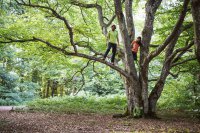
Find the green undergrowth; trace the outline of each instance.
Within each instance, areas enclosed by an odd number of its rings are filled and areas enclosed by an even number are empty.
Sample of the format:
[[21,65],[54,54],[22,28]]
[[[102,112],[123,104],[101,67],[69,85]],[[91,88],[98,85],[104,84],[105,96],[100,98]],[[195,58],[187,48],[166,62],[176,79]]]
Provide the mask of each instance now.
[[104,114],[123,113],[126,105],[126,99],[127,98],[118,96],[112,97],[75,97],[67,96],[65,97],[58,97],[42,99],[38,99],[28,103],[27,104],[30,109],[34,111],[50,112],[65,113],[91,113]]

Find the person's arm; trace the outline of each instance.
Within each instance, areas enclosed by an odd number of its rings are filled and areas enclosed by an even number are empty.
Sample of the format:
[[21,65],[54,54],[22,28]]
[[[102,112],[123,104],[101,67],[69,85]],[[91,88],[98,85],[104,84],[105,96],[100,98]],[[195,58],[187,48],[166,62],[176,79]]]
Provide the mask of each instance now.
[[119,43],[119,39],[117,35],[117,44],[118,48],[120,46]]
[[108,32],[106,39],[106,45],[109,41],[110,37],[110,32]]

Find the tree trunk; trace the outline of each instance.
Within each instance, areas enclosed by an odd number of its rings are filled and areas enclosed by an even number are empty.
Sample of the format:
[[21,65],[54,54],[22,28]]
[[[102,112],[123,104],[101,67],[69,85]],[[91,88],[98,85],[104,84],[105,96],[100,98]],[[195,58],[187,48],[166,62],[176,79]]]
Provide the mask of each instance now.
[[62,97],[63,96],[64,86],[65,85],[61,84],[60,89],[60,96]]
[[149,99],[149,110],[148,114],[151,116],[155,116],[156,112],[156,108],[157,102],[160,97],[164,87],[166,79],[170,72],[171,66],[172,61],[176,55],[176,52],[174,50],[176,44],[181,33],[181,28],[186,14],[189,1],[190,0],[185,0],[183,5],[183,9],[181,13],[180,18],[177,23],[180,25],[174,27],[177,27],[172,39],[169,40],[169,44],[167,46],[165,57],[165,61],[164,61],[161,73],[159,78],[155,86],[150,94]]
[[122,10],[122,5],[121,1],[117,0],[114,0],[115,6],[115,12],[118,19],[119,26],[121,34],[123,41],[124,47],[125,59],[124,63],[126,72],[129,74],[129,77],[126,77],[125,80],[125,85],[127,97],[127,102],[128,106],[127,111],[127,115],[135,115],[133,111],[134,110],[139,108],[140,102],[140,95],[141,97],[140,89],[141,91],[140,86],[138,78],[137,73],[134,62],[133,63],[133,58],[131,50],[130,42],[130,38],[128,34],[128,29],[127,31],[125,19]]
[[36,69],[32,71],[32,82],[37,83],[38,83],[40,79],[39,75],[39,71]]
[[154,88],[150,94],[149,99],[149,109],[148,114],[151,116],[156,116],[156,107],[158,99],[159,99],[164,88],[165,82],[167,78],[167,77],[169,74],[171,68],[171,64],[173,59],[175,56],[172,56],[175,46],[181,33],[181,29],[179,28],[178,32],[175,36],[175,37],[171,42],[168,46],[166,50],[165,56],[165,60],[163,64],[163,66],[160,77],[157,82]]
[[141,97],[141,91],[138,81],[133,80],[129,78],[125,78],[124,82],[126,91],[127,101],[127,110],[125,114],[127,115],[125,116],[134,116],[139,117],[137,116],[141,114],[134,114],[134,110],[137,109],[138,109],[142,106]]
[[196,51],[196,55],[199,62],[200,64],[200,1],[198,0],[193,0],[191,1],[192,9],[192,13],[194,24],[195,39]]
[[[168,75],[168,71],[163,71],[165,72],[162,72],[161,76],[156,84],[149,97],[149,108],[148,115],[151,116],[155,116],[156,114],[156,108],[157,102],[160,97],[163,90],[166,79]],[[163,67],[163,69],[167,69],[169,68]]]
[[50,86],[51,81],[49,79],[47,82],[46,94],[46,98],[50,97],[49,96],[49,92]]
[[162,0],[156,0],[158,1],[152,0],[148,0],[145,6],[145,10],[146,14],[144,27],[142,33],[142,38],[143,46],[141,46],[140,51],[140,77],[139,75],[140,82],[142,89],[142,97],[144,110],[144,114],[147,115],[148,113],[149,108],[148,95],[148,75],[149,63],[144,64],[144,60],[147,56],[149,53],[149,47],[153,33],[153,27],[155,16],[155,14],[157,10],[160,5]]
[[57,95],[57,88],[58,82],[55,80],[53,80],[52,89],[52,95],[50,96],[54,97],[55,95],[56,93]]

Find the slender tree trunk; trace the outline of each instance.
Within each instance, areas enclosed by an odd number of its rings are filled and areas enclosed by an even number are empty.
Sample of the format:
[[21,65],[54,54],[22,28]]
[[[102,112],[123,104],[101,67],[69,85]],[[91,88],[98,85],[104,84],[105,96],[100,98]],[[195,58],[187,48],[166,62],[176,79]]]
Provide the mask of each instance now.
[[32,82],[37,83],[39,82],[39,71],[36,69],[32,71]]
[[60,89],[60,96],[62,97],[63,96],[64,86],[65,85],[61,84]]
[[155,86],[150,94],[149,99],[149,115],[154,116],[155,116],[156,110],[156,108],[157,102],[160,97],[164,87],[166,79],[170,72],[172,60],[173,60],[176,54],[175,54],[176,52],[174,50],[176,44],[181,33],[181,28],[183,24],[183,22],[187,12],[187,8],[188,6],[189,0],[185,0],[183,5],[183,9],[181,13],[180,17],[177,23],[178,23],[178,27],[176,24],[176,31],[175,31],[172,39],[170,41],[169,39],[169,44],[167,46],[165,57],[165,61],[164,61],[160,76]]
[[199,62],[200,64],[200,1],[198,0],[192,0],[191,2],[192,8],[192,12],[194,24],[195,39],[196,51],[196,55]]
[[46,98],[50,97],[49,96],[49,92],[51,81],[49,79],[47,82],[46,94]]
[[53,80],[52,88],[52,92],[51,96],[54,97],[55,95],[56,93],[57,95],[57,88],[58,82],[55,80]]
[[175,36],[175,37],[171,42],[167,47],[165,56],[165,60],[163,64],[163,68],[162,68],[160,77],[157,82],[155,86],[150,94],[149,99],[149,109],[148,114],[151,116],[156,116],[156,107],[158,99],[159,99],[164,88],[164,87],[167,77],[169,74],[171,68],[171,64],[173,59],[175,56],[173,57],[172,55],[176,44],[181,33],[181,29],[179,28],[178,32]]
[[168,69],[170,68],[166,68],[169,66],[165,66],[162,68],[166,70],[167,71],[163,71],[161,74],[161,76],[156,84],[149,97],[149,108],[148,115],[151,116],[155,116],[156,114],[156,108],[157,102],[160,97],[163,90],[166,79],[169,73],[168,73],[167,69]]

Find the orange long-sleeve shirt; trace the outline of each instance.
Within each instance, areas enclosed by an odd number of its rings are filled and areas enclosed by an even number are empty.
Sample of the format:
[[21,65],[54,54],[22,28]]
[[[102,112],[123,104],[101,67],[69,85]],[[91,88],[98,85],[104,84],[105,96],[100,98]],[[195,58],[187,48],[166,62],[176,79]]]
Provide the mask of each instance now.
[[140,45],[136,42],[138,41],[132,41],[131,46],[132,44],[132,51],[136,53],[137,53]]

